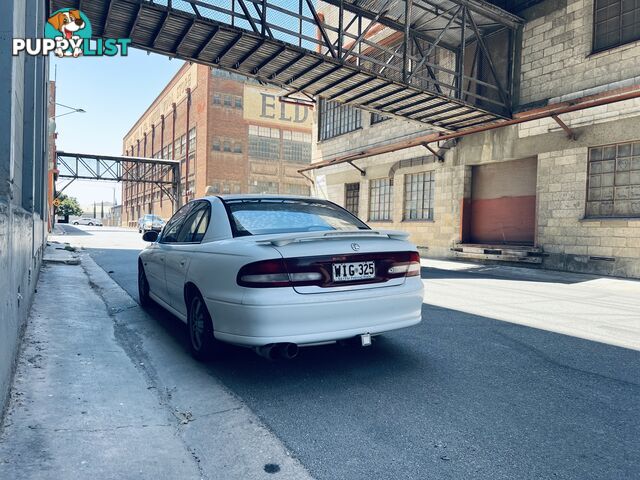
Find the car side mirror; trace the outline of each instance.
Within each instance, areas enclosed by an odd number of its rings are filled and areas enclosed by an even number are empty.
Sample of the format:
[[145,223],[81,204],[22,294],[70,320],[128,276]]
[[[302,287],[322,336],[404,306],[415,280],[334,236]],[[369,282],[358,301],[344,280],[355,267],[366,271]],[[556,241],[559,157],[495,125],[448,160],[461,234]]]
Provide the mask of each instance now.
[[145,232],[142,238],[144,241],[151,242],[155,242],[158,238],[159,235],[157,231],[150,230],[150,231]]

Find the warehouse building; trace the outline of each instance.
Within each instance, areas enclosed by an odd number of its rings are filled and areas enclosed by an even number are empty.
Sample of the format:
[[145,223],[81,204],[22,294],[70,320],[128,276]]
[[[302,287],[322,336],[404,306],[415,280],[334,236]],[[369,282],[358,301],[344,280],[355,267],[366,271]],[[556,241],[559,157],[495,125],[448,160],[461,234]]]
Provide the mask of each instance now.
[[[501,126],[464,127],[456,131],[428,130],[423,123],[353,108],[322,98],[314,118],[315,143],[312,168],[302,172],[315,178],[315,192],[347,207],[376,228],[406,230],[427,256],[535,263],[553,269],[640,278],[640,3],[621,0],[565,0],[490,2],[524,19],[515,39],[512,95],[513,121]],[[330,7],[321,13],[328,19],[336,12]],[[421,105],[406,105],[404,116]]]
[[[312,113],[309,107],[299,104],[286,103],[280,100],[280,90],[265,86],[239,75],[195,64],[185,64],[123,139],[124,155],[181,160],[182,202],[203,196],[207,190],[213,193],[274,193],[310,195],[310,183],[296,171],[310,164],[311,158],[311,139]],[[153,213],[167,219],[172,215],[174,206],[166,191],[155,185],[141,183],[123,182],[123,224],[135,227],[138,218],[147,213]]]

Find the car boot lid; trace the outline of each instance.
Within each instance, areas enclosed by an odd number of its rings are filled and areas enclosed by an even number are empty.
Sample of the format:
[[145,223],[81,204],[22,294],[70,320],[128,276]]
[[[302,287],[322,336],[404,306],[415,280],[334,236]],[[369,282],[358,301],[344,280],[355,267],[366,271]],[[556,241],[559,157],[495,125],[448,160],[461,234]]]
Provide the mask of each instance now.
[[350,230],[348,231],[326,231],[304,232],[289,233],[265,235],[256,235],[253,239],[257,245],[271,245],[279,247],[293,243],[323,239],[339,239],[369,237],[380,238],[387,238],[397,240],[407,240],[409,236],[407,232],[391,230]]

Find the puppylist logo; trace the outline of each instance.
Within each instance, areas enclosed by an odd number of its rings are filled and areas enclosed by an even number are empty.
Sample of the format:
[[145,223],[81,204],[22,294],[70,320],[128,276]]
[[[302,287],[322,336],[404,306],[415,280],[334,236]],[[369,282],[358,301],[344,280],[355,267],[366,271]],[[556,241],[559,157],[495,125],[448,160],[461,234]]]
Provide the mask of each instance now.
[[49,17],[45,26],[44,38],[13,38],[13,55],[17,57],[22,51],[31,56],[47,56],[52,52],[60,58],[67,57],[76,58],[80,56],[105,56],[112,57],[118,55],[127,56],[131,39],[125,38],[116,39],[112,38],[105,38],[92,39],[92,29],[90,21],[84,13],[77,9],[66,8],[58,10]]

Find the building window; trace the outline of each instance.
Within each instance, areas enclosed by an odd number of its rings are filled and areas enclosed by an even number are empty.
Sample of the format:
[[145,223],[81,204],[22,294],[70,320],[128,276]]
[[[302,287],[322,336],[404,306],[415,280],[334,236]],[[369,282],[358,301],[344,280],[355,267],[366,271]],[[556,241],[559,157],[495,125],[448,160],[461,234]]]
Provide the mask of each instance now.
[[282,130],[283,144],[283,157],[284,161],[294,163],[307,164],[311,162],[311,135],[305,133]]
[[226,152],[231,152],[231,143],[229,140],[225,140],[223,143],[223,151]]
[[392,117],[387,116],[377,113],[371,113],[371,117],[370,121],[371,125],[382,122],[391,118]]
[[589,149],[589,175],[588,179],[586,213],[587,217],[640,217],[640,142],[593,148]]
[[345,208],[353,214],[357,216],[359,209],[360,183],[349,183],[345,185]]
[[174,146],[175,158],[178,159],[185,155],[186,149],[186,135],[182,135],[181,137],[174,142]]
[[261,127],[253,125],[249,125],[249,158],[259,159],[276,160],[280,159],[280,132],[278,128]]
[[224,106],[227,107],[231,107],[232,105],[232,99],[231,95],[225,95],[224,98]]
[[279,190],[279,186],[277,182],[255,181],[250,186],[249,193],[262,194],[270,194],[274,193],[277,194]]
[[219,138],[215,138],[213,139],[212,140],[212,150],[215,151],[221,151],[221,142]]
[[218,93],[214,93],[213,96],[213,104],[216,105],[221,105],[221,95]]
[[243,107],[243,98],[241,97],[235,97],[235,102],[234,104],[235,108],[240,109],[244,108]]
[[380,179],[375,179],[370,181],[369,196],[369,221],[387,221],[391,220],[391,216],[393,189],[393,178],[382,178]]
[[434,186],[435,175],[433,171],[414,174],[405,175],[404,188],[404,220],[433,220]]
[[196,148],[196,129],[194,126],[189,132],[189,150],[190,152],[194,152]]
[[321,98],[319,105],[319,130],[318,134],[319,140],[324,140],[344,134],[357,129],[361,127],[361,110],[348,105],[342,105],[337,102],[328,100]]
[[222,193],[225,194],[237,194],[241,192],[241,190],[240,183],[236,182],[224,182],[222,185]]
[[310,194],[310,189],[308,185],[302,184],[290,184],[286,183],[288,184],[284,184],[284,191],[283,193],[292,195],[309,196]]
[[187,169],[190,169],[190,176],[193,176],[193,170],[195,163],[196,152],[194,152],[196,151],[190,152],[188,157],[187,164]]
[[640,3],[636,0],[595,0],[594,5],[593,51],[597,52],[605,50],[640,39]]
[[233,149],[233,153],[242,153],[242,144],[240,143],[234,143]]

